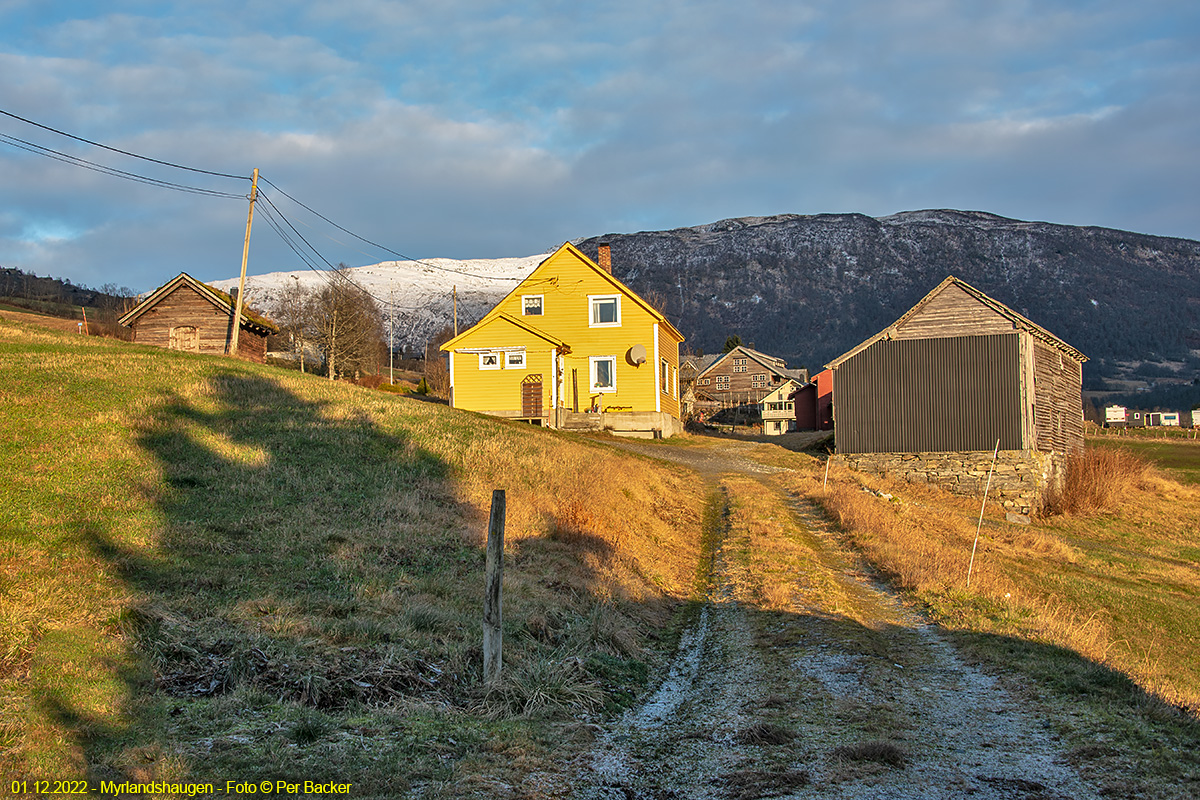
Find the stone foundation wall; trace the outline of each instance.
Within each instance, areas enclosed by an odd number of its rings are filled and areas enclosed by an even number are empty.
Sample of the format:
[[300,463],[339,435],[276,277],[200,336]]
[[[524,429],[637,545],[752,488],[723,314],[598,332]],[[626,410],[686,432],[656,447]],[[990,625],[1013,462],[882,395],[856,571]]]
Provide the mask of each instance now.
[[[862,472],[917,483],[934,484],[957,494],[981,497],[987,483],[993,455],[991,451],[962,451],[964,452],[839,454],[833,457],[834,462]],[[1009,451],[1001,450],[998,455],[988,497],[1002,505],[1007,511],[1028,515],[1037,511],[1053,471],[1052,460],[1048,454],[1021,450]]]

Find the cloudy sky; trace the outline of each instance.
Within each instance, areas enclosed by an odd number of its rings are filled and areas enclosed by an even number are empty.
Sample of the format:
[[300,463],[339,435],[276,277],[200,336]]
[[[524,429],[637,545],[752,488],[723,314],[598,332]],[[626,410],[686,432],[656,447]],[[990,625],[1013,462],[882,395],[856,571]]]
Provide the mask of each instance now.
[[[303,266],[271,225],[294,226],[328,261],[361,265],[394,257],[329,226],[282,193],[375,243],[413,257],[486,258],[535,254],[575,237],[696,225],[734,216],[855,211],[875,216],[922,208],[963,208],[1016,217],[1200,239],[1200,4],[1194,0],[1127,2],[888,0],[789,1],[611,0],[602,3],[463,0],[292,2],[288,0],[0,0],[0,110],[106,145],[167,162],[238,177],[260,168],[274,210],[256,214],[250,257],[251,274]],[[165,167],[87,145],[0,115],[0,264],[97,286],[109,282],[146,291],[184,269],[205,280],[237,275],[250,181]],[[130,180],[50,159],[38,147],[155,180],[219,193],[196,194]]]

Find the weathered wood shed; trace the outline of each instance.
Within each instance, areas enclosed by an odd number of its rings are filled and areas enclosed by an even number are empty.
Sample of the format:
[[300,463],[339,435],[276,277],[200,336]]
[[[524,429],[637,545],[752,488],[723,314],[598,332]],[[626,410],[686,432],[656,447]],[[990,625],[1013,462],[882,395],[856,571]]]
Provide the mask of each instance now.
[[[185,273],[180,274],[153,292],[118,320],[120,324],[131,328],[133,342],[186,351],[227,355],[231,350],[235,301],[230,295],[200,282]],[[265,358],[267,336],[278,332],[277,325],[243,306],[238,346],[238,356],[261,363]]]
[[942,485],[965,494],[981,491],[996,441],[1002,453],[993,483],[1006,506],[1026,514],[1038,507],[1042,490],[1063,477],[1068,455],[1083,448],[1081,365],[1087,357],[1053,334],[959,279],[950,276],[889,327],[826,365],[832,370],[835,441],[838,454],[856,468]]

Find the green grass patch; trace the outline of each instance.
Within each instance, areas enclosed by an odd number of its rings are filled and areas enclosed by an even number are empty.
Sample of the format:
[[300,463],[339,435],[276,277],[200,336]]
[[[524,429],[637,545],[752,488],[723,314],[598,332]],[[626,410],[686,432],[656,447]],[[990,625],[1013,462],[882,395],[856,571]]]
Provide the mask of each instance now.
[[[557,729],[580,714],[625,708],[645,685],[673,620],[692,594],[700,557],[702,495],[685,472],[572,438],[276,368],[68,335],[0,322],[0,587],[0,772],[6,775],[117,780],[332,779],[353,783],[358,796],[395,796],[420,785],[431,796],[462,794],[484,772],[515,785],[582,741]],[[482,685],[480,629],[487,508],[494,488],[508,491],[503,682]]]
[[1158,467],[1165,470],[1182,483],[1195,485],[1200,483],[1200,440],[1172,439],[1148,439],[1131,436],[1112,439],[1108,437],[1097,437],[1089,439],[1089,445],[1108,448],[1123,448],[1154,463]]

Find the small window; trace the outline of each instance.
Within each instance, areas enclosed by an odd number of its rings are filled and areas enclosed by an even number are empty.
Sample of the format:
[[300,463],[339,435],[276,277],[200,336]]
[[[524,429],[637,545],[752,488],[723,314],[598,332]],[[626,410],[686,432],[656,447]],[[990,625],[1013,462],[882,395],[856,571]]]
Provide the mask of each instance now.
[[720,376],[716,376],[716,388],[720,389],[723,388],[727,389],[730,388],[730,376],[726,375],[722,376],[718,375]]
[[744,364],[737,364],[736,361],[733,367],[733,372],[738,373],[743,373],[747,372],[747,366]]
[[665,358],[660,360],[660,386],[663,393],[670,393],[670,366],[668,361]]
[[620,326],[620,295],[606,295],[604,296],[589,296],[590,314],[590,327],[615,327]]
[[506,368],[524,368],[526,364],[526,355],[524,351],[516,351],[514,352],[508,352],[506,359]]
[[539,316],[543,315],[543,311],[544,295],[529,295],[527,296],[522,296],[522,305],[523,315],[528,316]]
[[494,370],[501,369],[500,353],[490,352],[479,354],[479,370]]
[[711,382],[711,378],[702,378],[698,381],[700,385],[708,386]]
[[615,374],[616,360],[615,356],[605,356],[603,357],[590,357],[590,391],[594,393],[615,392]]

